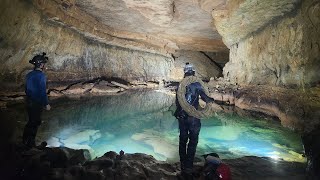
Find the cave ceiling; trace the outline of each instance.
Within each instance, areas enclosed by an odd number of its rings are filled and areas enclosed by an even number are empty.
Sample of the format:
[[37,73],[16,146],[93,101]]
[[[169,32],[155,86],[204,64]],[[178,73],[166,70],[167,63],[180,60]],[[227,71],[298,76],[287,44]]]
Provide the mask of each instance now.
[[169,54],[179,50],[190,50],[216,52],[227,51],[228,49],[224,44],[221,37],[214,26],[211,13],[213,9],[223,9],[227,0],[50,0],[33,0],[34,4],[45,16],[51,22],[73,29],[91,39],[112,45],[128,48],[163,54]]

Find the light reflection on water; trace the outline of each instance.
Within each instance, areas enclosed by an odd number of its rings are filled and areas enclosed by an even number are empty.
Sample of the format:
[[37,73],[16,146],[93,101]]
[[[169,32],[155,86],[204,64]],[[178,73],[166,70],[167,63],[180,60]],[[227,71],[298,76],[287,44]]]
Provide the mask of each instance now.
[[[64,146],[77,149],[89,149],[93,157],[100,156],[109,151],[114,151],[118,152],[123,149],[126,153],[131,153],[140,152],[152,155],[159,160],[178,161],[178,148],[179,136],[178,123],[172,114],[174,110],[173,104],[175,99],[173,94],[156,91],[132,92],[116,96],[87,97],[76,100],[66,99],[53,102],[53,107],[51,111],[45,113],[43,118],[46,123],[43,124],[39,133],[42,140],[47,140],[50,146]],[[306,161],[302,156],[303,149],[300,136],[284,128],[278,123],[268,120],[246,117],[242,117],[234,113],[224,114],[217,114],[210,118],[202,120],[202,128],[200,133],[199,142],[197,149],[197,155],[216,152],[223,158],[234,158],[251,155],[258,156],[265,156],[275,158],[282,158],[289,161]]]

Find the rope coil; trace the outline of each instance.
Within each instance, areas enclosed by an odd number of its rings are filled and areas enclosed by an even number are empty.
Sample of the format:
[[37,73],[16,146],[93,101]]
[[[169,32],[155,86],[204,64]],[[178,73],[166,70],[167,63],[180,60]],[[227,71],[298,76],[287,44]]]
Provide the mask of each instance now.
[[188,103],[185,97],[186,91],[186,87],[191,84],[197,82],[199,82],[203,88],[204,91],[207,96],[209,96],[209,91],[207,87],[203,81],[199,78],[195,76],[189,76],[187,77],[186,77],[181,81],[178,89],[177,94],[178,101],[183,110],[190,116],[196,117],[196,118],[200,119],[210,117],[214,112],[210,103],[206,103],[205,107],[204,108],[200,107],[199,108],[198,110],[194,107]]

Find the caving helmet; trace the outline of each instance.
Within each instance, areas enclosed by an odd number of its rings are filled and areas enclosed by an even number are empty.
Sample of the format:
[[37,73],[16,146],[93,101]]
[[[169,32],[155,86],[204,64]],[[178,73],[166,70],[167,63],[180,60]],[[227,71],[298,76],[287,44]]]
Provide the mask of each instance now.
[[185,64],[184,71],[185,75],[194,75],[195,74],[195,70],[193,66],[193,65],[188,62]]
[[42,65],[41,64],[47,63],[48,59],[48,57],[46,57],[46,53],[44,52],[43,51],[42,55],[37,55],[32,58],[33,59],[28,62],[32,64],[36,67],[34,68],[38,68]]

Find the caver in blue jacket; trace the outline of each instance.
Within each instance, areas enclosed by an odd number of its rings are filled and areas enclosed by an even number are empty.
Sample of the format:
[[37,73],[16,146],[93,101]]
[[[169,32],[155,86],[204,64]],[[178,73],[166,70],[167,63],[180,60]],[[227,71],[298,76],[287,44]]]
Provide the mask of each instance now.
[[46,92],[46,77],[44,73],[43,74],[44,65],[47,61],[48,57],[45,57],[45,53],[42,55],[37,55],[31,60],[29,62],[34,65],[34,70],[27,74],[26,78],[26,82],[25,91],[27,98],[27,109],[29,118],[27,123],[24,129],[23,136],[23,142],[26,146],[31,147],[35,146],[35,139],[39,125],[41,124],[41,114],[43,109],[45,108],[50,111],[50,106],[48,103],[48,98]]
[[38,104],[42,106],[46,106],[48,103],[48,98],[46,92],[46,78],[45,74],[41,71],[36,69],[27,74],[26,79],[26,87],[25,92],[28,99],[28,100]]

